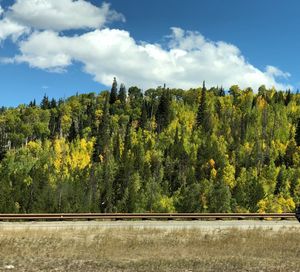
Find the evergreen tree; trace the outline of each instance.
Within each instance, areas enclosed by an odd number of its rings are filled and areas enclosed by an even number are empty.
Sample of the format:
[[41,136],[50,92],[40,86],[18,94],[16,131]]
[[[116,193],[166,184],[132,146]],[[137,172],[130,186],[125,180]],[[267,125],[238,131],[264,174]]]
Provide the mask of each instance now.
[[120,86],[119,95],[118,93],[118,98],[122,104],[123,105],[127,104],[126,103],[126,99],[127,97],[125,85],[122,83]]
[[281,193],[287,193],[288,191],[286,179],[284,173],[285,175],[285,168],[283,165],[280,169],[280,170],[276,179],[276,184],[274,192],[274,195],[277,195]]
[[112,86],[110,94],[109,103],[110,104],[112,105],[113,104],[116,102],[118,94],[117,85],[117,81],[115,77],[114,77]]
[[32,101],[30,101],[29,106],[30,107],[36,107],[36,100],[35,99]]
[[78,129],[74,120],[73,118],[71,125],[68,136],[68,141],[71,142],[77,138],[78,134]]
[[99,124],[99,125],[96,138],[95,147],[94,145],[93,160],[95,162],[100,162],[100,155],[105,155],[105,154],[108,150],[109,146],[108,146],[110,138],[110,124],[109,103],[109,97],[107,94],[106,97],[104,104],[104,109],[102,118]]
[[41,103],[40,107],[44,110],[50,109],[50,103],[47,95],[45,94],[41,102]]
[[147,122],[148,118],[148,113],[147,104],[146,100],[144,100],[142,105],[142,109],[141,116],[139,122],[141,128],[145,129],[146,127]]
[[294,139],[291,139],[288,143],[285,154],[284,159],[286,167],[292,167],[294,164],[294,155],[298,152],[296,143]]
[[162,95],[161,95],[156,114],[157,128],[158,132],[161,132],[164,128],[168,126],[171,121],[171,120],[172,115],[171,108],[172,97],[171,97],[169,89],[163,89],[162,91]]
[[128,210],[126,205],[127,203],[128,197],[127,193],[128,193],[129,180],[133,170],[133,164],[131,160],[130,149],[131,151],[131,130],[132,120],[128,120],[130,121],[127,123],[124,142],[124,148],[119,166],[119,170],[117,176],[116,175],[115,190],[115,197],[121,210],[125,212],[129,211]]
[[204,80],[201,93],[201,97],[197,113],[197,116],[196,121],[197,127],[203,126],[205,121],[206,115],[206,111],[207,107],[206,102],[206,91],[205,82]]
[[53,109],[57,107],[57,103],[55,99],[53,97],[50,103],[50,108]]
[[231,193],[229,188],[227,184],[226,185],[222,179],[217,179],[211,188],[209,200],[209,206],[210,212],[224,213],[232,211],[231,210]]
[[205,180],[201,183],[193,183],[183,188],[182,189],[180,193],[180,198],[178,202],[176,203],[176,207],[179,212],[184,212],[193,213],[206,212],[205,201],[206,196],[205,193],[205,188],[207,188],[209,181]]
[[114,207],[115,209],[114,194],[114,183],[116,171],[116,165],[113,157],[108,150],[107,155],[104,161],[103,170],[103,177],[102,192],[101,192],[99,201],[100,207],[99,207],[101,212],[109,213],[113,212]]
[[297,146],[300,146],[300,119],[299,117],[297,121],[296,128],[295,139]]
[[86,127],[89,127],[91,130],[91,135],[95,137],[97,136],[97,132],[98,128],[97,125],[96,110],[96,106],[94,102],[95,101],[91,101],[87,104],[85,114],[87,116],[86,121]]
[[50,138],[53,139],[59,134],[59,114],[56,108],[52,108],[50,112],[50,118],[48,127],[49,129],[50,134]]
[[292,99],[292,95],[290,90],[289,89],[286,93],[285,102],[286,107],[290,102]]
[[219,93],[217,94],[221,97],[224,97],[225,95],[225,91],[223,87],[221,86],[220,90],[219,88]]

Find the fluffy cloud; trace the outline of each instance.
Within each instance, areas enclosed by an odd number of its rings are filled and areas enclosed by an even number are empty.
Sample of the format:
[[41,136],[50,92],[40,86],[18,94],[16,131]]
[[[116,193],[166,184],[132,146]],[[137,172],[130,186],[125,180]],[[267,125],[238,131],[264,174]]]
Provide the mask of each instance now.
[[[0,58],[1,63],[27,63],[32,67],[57,72],[66,71],[69,66],[76,62],[82,63],[84,72],[92,75],[96,81],[105,85],[110,85],[114,76],[127,85],[138,85],[145,89],[166,83],[169,87],[189,88],[199,86],[204,79],[210,86],[217,85],[222,85],[227,88],[234,84],[238,84],[243,88],[250,86],[256,90],[262,84],[280,89],[293,88],[290,86],[280,83],[279,78],[287,79],[290,75],[273,66],[267,66],[264,72],[247,62],[237,47],[225,42],[215,42],[208,40],[198,32],[188,31],[175,27],[171,28],[171,33],[168,37],[169,41],[167,48],[157,44],[135,41],[127,31],[107,28],[101,29],[107,22],[115,20],[125,20],[124,16],[110,9],[110,5],[105,3],[99,8],[86,1],[80,0],[17,0],[8,10],[3,12],[0,22],[0,41],[10,36],[14,38],[20,52],[13,58]],[[84,34],[71,36],[59,31],[71,29],[82,29],[86,29]]]
[[23,25],[29,26],[38,29],[43,29],[59,31],[65,30],[90,28],[94,29],[102,27],[108,22],[116,20],[120,20],[124,21],[125,19],[123,15],[110,9],[110,5],[104,2],[101,7],[97,7],[86,1],[80,0],[75,1],[71,0],[17,0],[15,4],[12,5],[6,15],[9,18]]
[[0,21],[0,41],[4,40],[9,37],[12,37],[15,42],[22,34],[27,33],[28,33],[29,29],[28,27],[21,25],[16,22],[9,20],[11,19],[5,18],[1,20]]
[[75,29],[95,29],[103,27],[108,23],[116,20],[125,21],[125,17],[121,14],[111,9],[109,3],[103,3],[101,7],[97,7],[86,1],[82,0],[29,0],[18,0],[5,11],[0,5],[0,18],[3,17],[0,21],[0,42],[11,36],[15,41],[24,34],[28,34],[32,30],[50,30],[59,31]]
[[162,48],[159,44],[137,43],[127,31],[111,29],[95,30],[79,36],[70,37],[62,36],[55,32],[51,31],[35,32],[26,40],[19,43],[21,55],[16,56],[15,61],[28,63],[32,67],[54,71],[63,71],[74,62],[81,62],[84,66],[84,71],[92,75],[95,80],[106,85],[111,84],[113,76],[117,76],[120,81],[128,85],[138,85],[147,88],[167,83],[168,86],[186,88],[199,86],[204,79],[211,85],[222,85],[227,88],[236,83],[244,88],[250,86],[256,89],[263,84],[269,87],[274,86],[281,89],[289,87],[277,82],[275,77],[289,74],[280,71],[277,67],[268,66],[266,71],[262,71],[247,63],[238,48],[233,45],[223,42],[214,42],[206,40],[202,35],[196,32],[186,31],[173,27],[168,48]]

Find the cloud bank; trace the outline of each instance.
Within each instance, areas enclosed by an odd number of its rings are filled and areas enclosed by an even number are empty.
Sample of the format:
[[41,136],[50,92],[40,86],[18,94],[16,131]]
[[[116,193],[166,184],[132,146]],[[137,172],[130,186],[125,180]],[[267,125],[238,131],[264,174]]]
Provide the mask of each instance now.
[[60,31],[65,30],[91,28],[99,28],[104,26],[108,22],[116,20],[124,21],[125,19],[123,15],[113,10],[111,10],[109,4],[105,3],[99,8],[86,1],[80,0],[76,1],[66,0],[17,0],[9,9],[6,16],[15,21],[24,25],[39,29]]
[[[86,1],[60,0],[18,0],[5,11],[0,12],[1,19],[0,24],[0,41],[11,37],[19,47],[19,52],[12,58],[5,62],[26,63],[31,67],[56,72],[67,71],[68,67],[75,62],[82,63],[84,71],[93,76],[94,80],[105,85],[109,86],[114,76],[129,86],[137,85],[145,89],[166,83],[169,87],[189,88],[199,86],[204,79],[210,86],[217,85],[222,85],[227,88],[234,84],[238,84],[242,88],[251,87],[256,90],[262,84],[280,89],[292,88],[293,87],[279,82],[281,78],[287,80],[290,74],[270,65],[263,71],[248,63],[238,48],[232,44],[221,41],[215,42],[207,39],[197,31],[186,31],[178,27],[171,27],[171,33],[168,37],[168,47],[153,43],[137,42],[128,31],[116,29],[107,28],[108,23],[114,21],[125,21],[124,16],[110,8],[109,4],[104,3],[101,7],[97,7]],[[63,31],[84,29],[84,33],[79,35],[68,35]]]

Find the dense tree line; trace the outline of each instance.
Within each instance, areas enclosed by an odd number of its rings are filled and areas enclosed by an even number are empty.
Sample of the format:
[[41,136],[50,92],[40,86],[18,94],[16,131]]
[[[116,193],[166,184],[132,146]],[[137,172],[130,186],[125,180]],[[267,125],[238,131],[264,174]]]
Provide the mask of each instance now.
[[0,116],[0,212],[163,212],[273,212],[292,211],[300,201],[300,94],[260,87],[257,94],[250,88],[242,90],[237,86],[232,86],[226,95],[223,88],[200,88],[187,90],[162,88],[150,89],[144,92],[136,86],[127,89],[114,78],[111,91],[78,95],[58,101],[44,97],[39,106],[35,100],[26,105],[21,105],[15,108],[1,108]]

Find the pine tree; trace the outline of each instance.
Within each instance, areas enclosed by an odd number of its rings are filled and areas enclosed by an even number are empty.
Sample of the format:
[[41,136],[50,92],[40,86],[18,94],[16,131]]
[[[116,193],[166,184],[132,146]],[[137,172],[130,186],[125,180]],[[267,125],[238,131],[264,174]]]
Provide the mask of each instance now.
[[114,185],[116,170],[116,164],[114,159],[111,153],[107,151],[107,156],[104,162],[103,169],[103,178],[102,191],[100,195],[99,203],[101,212],[110,213],[112,212],[115,207],[114,196]]
[[295,135],[295,139],[297,146],[300,146],[300,117],[297,121],[296,131]]
[[115,180],[114,191],[115,189],[115,199],[118,204],[119,209],[123,212],[129,212],[128,204],[128,200],[130,189],[130,178],[132,174],[133,170],[133,166],[132,157],[130,152],[132,143],[131,142],[131,130],[132,120],[130,120],[127,124],[125,135],[124,144],[124,148],[119,165],[119,169]]
[[127,156],[127,152],[131,149],[131,133],[132,119],[130,119],[128,123],[127,123],[125,136],[124,143],[124,149],[123,153],[126,157]]
[[289,89],[286,93],[285,102],[286,107],[290,102],[292,99],[292,95],[290,90]]
[[203,126],[205,121],[206,115],[206,111],[207,107],[206,102],[206,93],[205,80],[203,83],[202,93],[201,91],[201,97],[197,113],[197,117],[196,121],[197,127]]
[[30,107],[36,107],[36,100],[35,99],[32,101],[30,101],[29,106]]
[[115,77],[114,78],[110,94],[109,102],[111,105],[115,103],[117,99],[118,94],[117,85],[117,81]]
[[50,109],[50,104],[48,96],[45,94],[42,100],[40,107],[44,110]]
[[103,154],[104,156],[108,149],[108,146],[110,138],[110,127],[109,120],[110,122],[109,105],[109,97],[107,94],[104,104],[104,110],[101,122],[100,122],[97,133],[96,138],[95,147],[94,145],[93,160],[95,162],[100,162],[100,155]]
[[96,106],[94,102],[92,101],[88,103],[86,107],[85,113],[87,117],[86,122],[86,126],[91,128],[91,135],[95,137],[97,136],[97,132],[98,126],[97,128],[96,113]]
[[280,169],[280,170],[276,179],[276,184],[274,192],[274,195],[277,195],[281,193],[284,193],[288,190],[286,190],[287,185],[286,180],[284,176],[285,167],[283,165]]
[[57,107],[57,103],[55,99],[53,97],[50,103],[50,108],[53,109]]
[[144,99],[142,106],[142,110],[141,115],[139,122],[141,128],[145,129],[146,127],[147,122],[148,118],[148,114],[147,103]]
[[226,185],[222,178],[221,179],[217,179],[214,183],[211,189],[209,202],[210,212],[219,212],[223,213],[230,212],[231,208],[230,202],[231,198],[231,193],[229,188],[227,184]]
[[126,88],[124,84],[122,83],[120,86],[119,95],[118,93],[118,98],[123,105],[127,104],[126,103],[127,94],[126,93]]
[[294,164],[294,154],[298,152],[296,143],[294,139],[291,139],[288,143],[287,145],[285,154],[284,159],[286,167],[292,167]]
[[217,94],[221,97],[224,97],[225,95],[225,91],[223,87],[221,86],[220,90],[219,88],[219,93]]
[[68,141],[71,142],[77,138],[78,134],[78,130],[76,126],[76,124],[74,120],[73,119],[69,130],[68,139]]
[[171,121],[171,115],[172,117],[171,108],[171,104],[172,100],[169,89],[163,89],[162,91],[162,95],[161,95],[158,107],[156,114],[157,128],[158,132],[161,132],[164,128],[168,126]]

